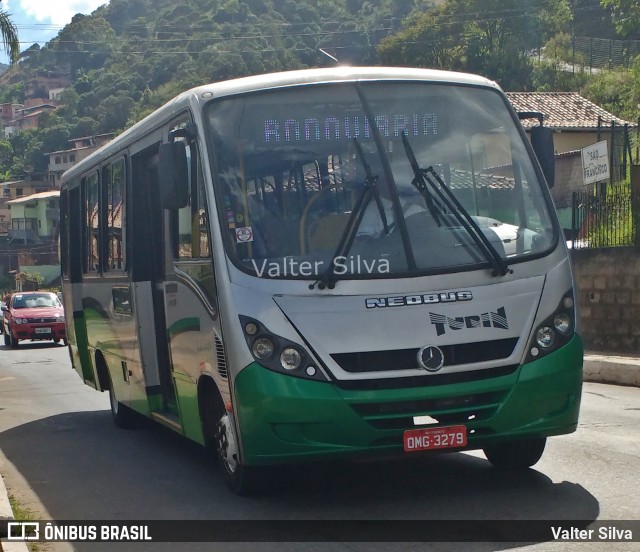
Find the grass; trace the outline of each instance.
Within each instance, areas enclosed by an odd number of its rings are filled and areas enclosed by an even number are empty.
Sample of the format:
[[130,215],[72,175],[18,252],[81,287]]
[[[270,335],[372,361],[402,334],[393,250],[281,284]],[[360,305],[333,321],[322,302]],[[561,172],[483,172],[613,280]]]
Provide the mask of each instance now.
[[589,229],[586,236],[587,241],[591,247],[611,247],[627,245],[633,245],[636,237],[633,213],[633,207],[630,184],[627,178],[627,181],[607,186],[606,194],[595,203],[590,211]]
[[[15,520],[18,521],[32,521],[37,519],[37,518],[34,512],[28,508],[23,506],[13,495],[9,494],[8,496]],[[27,546],[30,552],[44,552],[39,543],[35,542],[28,542]]]

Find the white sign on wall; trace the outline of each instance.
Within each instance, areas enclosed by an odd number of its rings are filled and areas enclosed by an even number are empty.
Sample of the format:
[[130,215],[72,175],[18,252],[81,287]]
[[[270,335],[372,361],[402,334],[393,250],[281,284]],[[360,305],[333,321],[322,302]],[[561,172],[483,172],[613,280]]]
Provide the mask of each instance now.
[[586,147],[581,150],[582,156],[582,165],[583,169],[584,185],[592,184],[600,181],[610,179],[610,174],[608,150],[606,141],[602,141]]

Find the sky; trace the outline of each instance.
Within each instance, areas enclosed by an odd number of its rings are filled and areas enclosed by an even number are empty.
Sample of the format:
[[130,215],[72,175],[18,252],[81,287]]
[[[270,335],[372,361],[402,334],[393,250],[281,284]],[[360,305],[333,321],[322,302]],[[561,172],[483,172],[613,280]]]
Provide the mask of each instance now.
[[[19,39],[21,43],[21,51],[26,49],[36,42],[43,45],[56,36],[63,27],[70,22],[73,16],[78,13],[89,14],[101,5],[108,4],[109,0],[0,0],[0,8],[9,13],[13,22],[17,27]],[[8,64],[8,59],[4,51],[0,51],[0,62]]]

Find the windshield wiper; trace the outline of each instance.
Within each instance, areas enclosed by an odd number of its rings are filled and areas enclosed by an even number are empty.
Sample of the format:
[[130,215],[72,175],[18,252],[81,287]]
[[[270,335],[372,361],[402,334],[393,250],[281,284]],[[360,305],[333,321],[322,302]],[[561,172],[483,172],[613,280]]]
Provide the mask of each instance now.
[[319,289],[323,289],[327,288],[332,289],[335,287],[335,263],[336,259],[346,255],[350,249],[352,245],[366,209],[369,204],[372,197],[374,197],[383,223],[385,234],[388,234],[389,229],[387,220],[377,187],[378,176],[373,174],[369,166],[364,157],[363,151],[356,138],[353,138],[356,149],[365,171],[365,179],[363,188],[355,203],[330,263],[326,271],[313,283],[309,285],[309,289],[314,289],[317,283]]
[[425,172],[420,168],[414,153],[409,142],[405,131],[401,131],[401,136],[407,157],[414,172],[414,178],[411,182],[418,190],[423,197],[428,209],[438,226],[441,226],[440,217],[445,213],[439,201],[433,195],[430,191],[426,183]]
[[[438,223],[435,212],[436,207],[443,215],[442,204],[448,209],[465,229],[493,267],[493,276],[504,276],[510,271],[507,264],[475,221],[451,191],[449,187],[431,166],[426,169],[419,168],[414,152],[404,131],[402,134],[402,139],[406,153],[415,175],[414,183],[425,197],[431,199],[431,207],[427,200],[427,206]],[[431,197],[427,184],[432,188],[438,199]]]

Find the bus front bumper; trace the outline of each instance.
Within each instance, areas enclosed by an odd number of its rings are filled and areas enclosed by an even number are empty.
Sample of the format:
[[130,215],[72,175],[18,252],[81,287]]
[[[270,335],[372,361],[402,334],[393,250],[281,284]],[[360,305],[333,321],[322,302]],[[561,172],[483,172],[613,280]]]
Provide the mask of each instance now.
[[240,372],[235,381],[235,404],[241,432],[243,462],[248,465],[262,465],[335,458],[388,456],[407,454],[403,452],[403,431],[415,428],[413,417],[428,415],[439,420],[443,426],[464,424],[467,428],[468,442],[466,449],[476,449],[509,439],[543,437],[574,432],[577,426],[582,384],[582,341],[576,335],[567,345],[540,359],[520,366],[509,375],[463,383],[409,388],[353,391],[341,389],[333,384],[311,381],[273,372],[253,363]]

